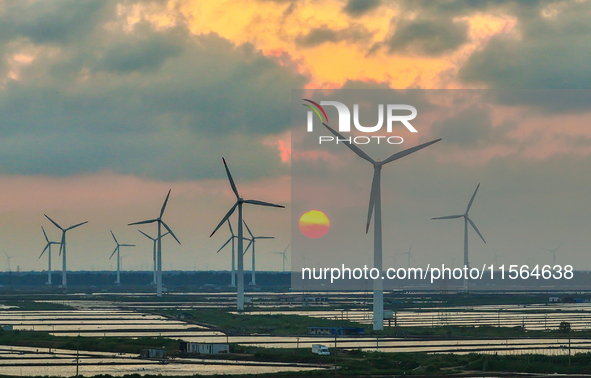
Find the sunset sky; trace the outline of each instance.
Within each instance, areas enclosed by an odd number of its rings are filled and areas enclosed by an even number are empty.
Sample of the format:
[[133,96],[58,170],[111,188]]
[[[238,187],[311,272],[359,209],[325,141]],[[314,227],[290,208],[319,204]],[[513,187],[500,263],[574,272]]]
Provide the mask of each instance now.
[[[208,236],[235,201],[220,158],[225,156],[243,197],[284,204],[286,209],[245,207],[245,218],[254,234],[276,237],[257,244],[257,269],[281,270],[281,256],[270,253],[283,250],[291,241],[291,89],[430,89],[504,89],[493,108],[468,108],[453,117],[434,119],[410,144],[441,137],[443,141],[407,161],[384,169],[383,195],[391,199],[383,224],[396,242],[383,252],[385,266],[414,242],[413,251],[419,263],[461,260],[462,222],[428,221],[430,217],[462,213],[477,183],[482,185],[470,214],[489,243],[484,245],[471,236],[474,263],[493,262],[495,251],[504,263],[551,263],[551,254],[542,250],[563,244],[556,259],[580,269],[591,269],[591,177],[591,48],[590,1],[517,1],[243,0],[158,0],[154,1],[0,0],[0,270],[7,269],[5,253],[11,256],[11,270],[46,270],[47,259],[37,259],[45,244],[41,226],[57,241],[60,232],[42,215],[46,214],[65,227],[86,220],[90,223],[68,233],[68,268],[73,270],[114,269],[116,262],[108,259],[115,246],[108,230],[112,230],[121,242],[138,245],[124,251],[123,269],[151,269],[151,242],[127,223],[156,217],[169,189],[173,190],[164,218],[183,244],[179,246],[167,238],[163,243],[163,269],[229,269],[229,251],[214,253],[230,235],[224,227],[212,239]],[[351,219],[357,217],[363,234],[372,172],[367,166],[357,184],[342,191],[318,194],[349,200]],[[314,157],[320,165],[357,164],[354,157],[336,149]],[[512,94],[511,89],[531,89],[530,96]],[[155,226],[147,225],[140,229],[155,236]],[[55,253],[53,269],[61,268]],[[454,101],[448,96],[437,101]]]

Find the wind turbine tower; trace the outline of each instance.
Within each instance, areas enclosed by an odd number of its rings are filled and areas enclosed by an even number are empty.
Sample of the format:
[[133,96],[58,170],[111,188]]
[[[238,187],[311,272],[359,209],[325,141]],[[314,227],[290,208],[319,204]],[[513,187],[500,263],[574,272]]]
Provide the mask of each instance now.
[[[463,218],[464,218],[464,265],[469,269],[468,242],[468,225],[469,223],[483,241],[485,244],[486,242],[482,235],[476,226],[474,222],[470,219],[468,214],[480,185],[479,183],[470,200],[464,214],[447,216],[432,218],[432,220]],[[464,290],[467,291],[468,289],[468,281],[464,278]]]
[[60,254],[62,254],[62,287],[67,289],[67,280],[66,273],[67,269],[66,250],[66,232],[70,230],[85,224],[89,222],[87,221],[76,224],[67,228],[63,228],[49,217],[44,214],[56,227],[62,231],[62,236],[60,244]]
[[116,244],[116,247],[109,259],[110,260],[116,252],[117,254],[117,278],[115,282],[115,284],[120,284],[120,265],[121,261],[120,254],[120,247],[133,247],[136,245],[126,244],[119,244],[115,236],[111,230],[110,231],[112,236]]
[[[374,268],[378,269],[381,275],[383,271],[382,242],[381,184],[381,169],[385,165],[431,145],[441,140],[441,139],[434,140],[405,150],[394,154],[382,161],[378,161],[373,159],[354,144],[350,143],[341,134],[334,130],[325,123],[322,124],[329,130],[357,155],[372,164],[374,169],[374,173],[372,182],[366,228],[366,233],[368,232],[372,215],[375,210],[374,233]],[[373,330],[383,330],[383,280],[379,279],[373,280]]]
[[131,223],[127,225],[147,224],[157,222],[158,237],[157,238],[157,273],[156,277],[157,295],[158,297],[162,297],[162,268],[161,241],[163,236],[162,231],[162,225],[167,230],[180,245],[180,242],[166,223],[162,219],[171,191],[170,189],[161,209],[160,213],[159,218],[142,221]]
[[244,222],[245,227],[246,225],[247,230],[251,237],[250,241],[245,251],[246,252],[252,244],[252,265],[251,280],[250,285],[256,285],[256,280],[255,271],[256,273],[255,264],[255,247],[256,243],[255,243],[257,239],[274,239],[274,237],[262,236],[254,236],[245,221]]
[[57,242],[49,241],[48,237],[43,227],[42,226],[42,230],[47,243],[41,254],[40,253],[39,260],[45,252],[46,250],[48,253],[48,279],[46,283],[46,285],[51,285],[52,283],[52,278],[51,257],[51,245],[59,244],[61,243]]
[[284,206],[256,200],[244,200],[239,194],[226,162],[224,158],[222,158],[227,175],[233,192],[234,192],[236,199],[235,203],[220,222],[211,234],[210,237],[214,235],[217,230],[225,223],[238,207],[238,247],[237,256],[238,260],[237,299],[237,311],[244,311],[244,276],[243,257],[244,253],[243,236],[243,204],[248,204],[284,208]]

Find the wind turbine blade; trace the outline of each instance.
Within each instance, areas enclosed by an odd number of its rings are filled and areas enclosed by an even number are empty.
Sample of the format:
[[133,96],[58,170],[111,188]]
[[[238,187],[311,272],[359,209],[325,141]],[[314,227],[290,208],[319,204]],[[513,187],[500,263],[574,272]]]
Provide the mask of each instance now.
[[138,231],[148,238],[154,241],[155,240],[157,239],[151,237],[142,231],[140,230],[138,230]]
[[161,219],[163,215],[171,192],[171,189],[169,189],[169,191],[165,200],[161,209],[160,216]]
[[65,231],[63,231],[61,240],[60,245],[60,247],[59,254],[57,255],[61,256],[62,251],[65,241]]
[[255,238],[257,239],[274,239],[275,237],[262,236],[258,236],[258,237]]
[[60,226],[58,224],[45,214],[43,215],[47,217],[45,218],[47,218],[58,228],[63,231],[64,229]]
[[289,247],[290,246],[290,242],[287,247],[285,249],[283,253],[285,254],[285,253]]
[[255,200],[245,200],[244,203],[252,204],[257,205],[274,207],[283,208],[285,208],[285,206],[261,201]]
[[119,245],[119,244],[116,238],[111,230],[110,231],[110,232],[113,238],[117,245]]
[[166,223],[162,221],[160,221],[161,223],[168,231],[178,243],[180,245],[181,243]]
[[244,249],[243,254],[243,255],[246,254],[246,253],[250,247],[253,243],[253,239],[247,239],[250,240],[250,241],[246,248]]
[[48,243],[43,250],[38,259],[40,259],[47,249],[49,248],[50,244]]
[[227,175],[231,185],[233,191],[237,199],[239,199],[240,198],[235,184],[228,167],[226,161],[224,157],[222,157],[222,158]]
[[136,245],[126,244],[122,244],[120,246],[133,247]]
[[85,224],[89,222],[87,221],[80,223],[72,226],[66,229],[65,231],[67,231],[75,228]]
[[386,159],[380,162],[380,165],[384,165],[388,163],[401,158],[415,152],[431,145],[441,140],[441,138],[410,148],[405,150],[394,154]]
[[231,222],[229,220],[229,219],[227,220],[230,231],[232,236],[234,236],[233,229],[231,225]]
[[453,215],[451,216],[447,216],[431,218],[431,220],[447,219],[451,219],[460,218],[464,216],[465,215]]
[[44,226],[41,226],[43,233],[47,242],[49,243],[49,240],[47,235],[43,227]]
[[469,218],[467,218],[468,221],[472,226],[477,233],[481,238],[486,245],[486,242],[479,230],[477,228],[474,222]]
[[366,235],[368,232],[369,228],[374,208],[375,208],[375,203],[378,189],[377,186],[378,177],[379,173],[377,169],[375,169],[371,187],[369,204],[367,220],[366,227]]
[[244,225],[246,226],[247,230],[251,237],[252,238],[254,238],[254,236],[248,226],[246,222],[243,220]]
[[564,243],[562,243],[553,251],[555,252],[559,250],[557,249],[560,249]]
[[218,250],[216,253],[218,253],[227,245],[232,241],[233,237],[230,237]]
[[109,261],[117,251],[119,246],[115,248],[115,249],[109,258]]
[[163,237],[170,234],[170,232],[167,232],[163,234],[160,236]]
[[[355,145],[350,143],[346,140],[341,143],[345,144],[348,147],[356,154],[360,157],[375,165],[376,161],[373,159],[358,147]],[[326,124],[327,123],[323,123],[324,126],[338,138],[345,140],[346,138]]]
[[226,222],[235,210],[238,205],[238,202],[236,202],[233,206],[227,213],[214,230],[210,235],[210,237],[214,235],[217,230]]
[[144,221],[136,222],[128,224],[128,225],[132,225],[145,224],[152,223],[158,221],[158,219],[151,219],[153,220],[148,220]]
[[468,204],[466,211],[467,214],[468,212],[471,207],[474,200],[476,194],[479,188],[480,184],[481,183],[479,183]]

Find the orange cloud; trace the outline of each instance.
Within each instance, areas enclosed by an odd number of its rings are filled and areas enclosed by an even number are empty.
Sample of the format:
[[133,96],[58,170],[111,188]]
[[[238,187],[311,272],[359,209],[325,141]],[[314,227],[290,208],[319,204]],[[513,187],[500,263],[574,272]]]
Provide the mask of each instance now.
[[[195,34],[215,33],[237,44],[251,43],[268,56],[281,56],[286,53],[296,64],[298,71],[310,76],[309,88],[331,88],[339,87],[348,80],[384,82],[395,88],[421,87],[426,88],[458,87],[454,74],[475,50],[483,47],[494,34],[512,32],[516,23],[515,18],[499,14],[478,13],[456,20],[468,22],[470,41],[457,50],[440,57],[428,57],[397,53],[390,55],[385,47],[380,48],[393,32],[398,21],[415,17],[415,14],[406,15],[402,13],[397,4],[387,3],[360,17],[352,17],[343,12],[344,2],[335,0],[329,1],[304,0],[294,3],[248,0],[205,2],[194,0],[177,0],[176,4],[181,14],[189,20],[190,30]],[[352,38],[309,45],[298,43],[305,36],[318,29],[333,31],[351,31]]]
[[[167,4],[155,3],[120,6],[119,15],[131,26],[143,19],[158,29],[186,22],[191,32],[196,35],[215,33],[237,45],[249,43],[269,57],[274,57],[310,78],[307,88],[339,88],[348,80],[383,82],[394,88],[420,87],[425,88],[443,88],[462,87],[455,79],[455,75],[461,66],[475,50],[483,48],[492,36],[501,33],[511,33],[515,32],[516,18],[498,12],[478,13],[455,19],[454,22],[466,22],[468,26],[468,42],[456,50],[439,57],[420,56],[409,53],[389,53],[385,43],[394,33],[398,22],[418,17],[416,13],[405,14],[396,3],[384,2],[380,7],[361,16],[353,17],[343,12],[344,2],[339,0],[303,0],[296,2],[282,2],[251,0],[202,1],[198,0],[170,0]],[[312,43],[301,43],[318,31],[329,36]],[[340,33],[340,38],[334,37],[334,33]]]

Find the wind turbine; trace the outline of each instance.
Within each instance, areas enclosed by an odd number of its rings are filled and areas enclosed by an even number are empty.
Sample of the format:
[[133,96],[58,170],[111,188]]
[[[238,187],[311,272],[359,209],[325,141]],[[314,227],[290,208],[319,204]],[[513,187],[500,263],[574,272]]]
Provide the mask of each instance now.
[[54,225],[62,231],[62,236],[60,244],[60,254],[63,253],[62,258],[62,287],[65,288],[67,287],[67,282],[66,273],[67,269],[66,258],[66,232],[70,230],[85,224],[89,222],[87,221],[76,224],[65,229],[63,228],[54,221],[51,218],[44,214]]
[[49,241],[48,237],[43,227],[42,226],[42,230],[47,243],[45,247],[39,257],[39,260],[45,252],[46,251],[48,251],[48,279],[46,283],[46,285],[50,285],[52,284],[52,280],[51,259],[51,245],[58,244],[59,246],[60,242],[55,242]]
[[237,253],[238,261],[237,304],[237,311],[244,311],[244,282],[243,259],[244,250],[243,241],[243,213],[242,206],[244,203],[249,204],[274,207],[284,208],[284,206],[256,200],[245,200],[240,197],[226,162],[224,158],[222,158],[224,165],[232,190],[236,197],[236,202],[220,222],[211,234],[210,237],[214,235],[217,230],[225,223],[238,207],[238,249]]
[[503,255],[501,255],[497,254],[495,249],[493,247],[492,249],[494,256],[494,266],[498,267],[499,266],[499,262],[498,258]]
[[243,221],[245,226],[246,226],[247,230],[251,237],[250,241],[244,253],[246,253],[252,244],[252,263],[251,280],[250,285],[256,285],[255,266],[255,247],[256,243],[255,243],[257,239],[274,239],[274,237],[262,236],[254,236],[245,221]]
[[235,277],[236,279],[235,262],[235,244],[234,239],[238,237],[233,233],[233,229],[232,228],[231,223],[228,218],[227,222],[231,235],[229,239],[220,247],[216,253],[219,253],[227,244],[231,242],[232,249],[231,278],[231,287],[235,287],[236,286],[236,282]]
[[553,266],[557,265],[556,264],[556,253],[558,249],[560,249],[563,244],[562,242],[558,247],[552,250],[551,249],[543,248],[541,248],[547,251],[552,253],[553,257]]
[[[447,216],[432,218],[432,220],[447,219],[464,218],[464,265],[469,269],[468,246],[468,222],[476,232],[481,238],[486,245],[486,242],[478,229],[473,221],[469,218],[468,214],[480,185],[479,183],[470,200],[464,214]],[[468,281],[464,278],[464,290],[467,291],[468,289]]]
[[[288,245],[283,252],[272,252],[275,254],[282,255],[283,257],[282,268],[283,266],[283,272],[285,272],[285,265],[287,261],[286,252],[290,245],[289,243]],[[305,265],[305,255],[303,258],[304,262],[304,267]]]
[[120,256],[121,266],[122,271],[124,268],[123,264],[124,258],[128,256],[128,254],[124,254],[126,255],[122,255]]
[[162,219],[171,191],[170,189],[164,202],[159,216],[158,218],[154,219],[136,222],[128,224],[129,225],[147,224],[157,222],[158,227],[157,248],[157,273],[156,278],[157,292],[157,296],[160,297],[162,296],[162,264],[161,247],[162,231],[161,229],[163,225],[166,229],[174,238],[180,245],[180,242],[166,223]]
[[[153,282],[150,284],[156,284],[157,278],[157,244],[158,238],[153,238],[145,233],[138,229],[138,231],[148,238],[153,241]],[[169,234],[169,232],[166,232],[166,233],[161,236],[163,237]]]
[[410,268],[411,260],[411,259],[415,261],[416,264],[416,261],[414,257],[411,253],[411,250],[414,243],[410,245],[410,247],[408,251],[409,252],[399,253],[396,255],[407,255],[408,257],[408,268]]
[[[381,198],[381,169],[386,164],[399,159],[433,144],[442,139],[437,139],[405,150],[394,154],[382,161],[378,161],[373,159],[354,144],[351,143],[339,133],[331,128],[325,123],[322,124],[329,130],[357,155],[372,164],[374,168],[374,172],[371,189],[366,229],[366,233],[368,232],[372,215],[375,209],[374,236],[374,267],[382,273],[383,268],[382,247],[382,231]],[[383,279],[377,279],[373,281],[373,330],[383,330]]]
[[4,250],[4,254],[6,255],[6,266],[7,272],[11,272],[10,259],[14,257],[13,255],[8,255]]
[[116,244],[116,247],[113,252],[109,258],[109,261],[117,252],[117,278],[115,282],[115,284],[120,284],[120,261],[121,263],[120,254],[120,247],[132,247],[136,245],[126,244],[119,244],[115,236],[111,230],[110,231],[112,236]]

